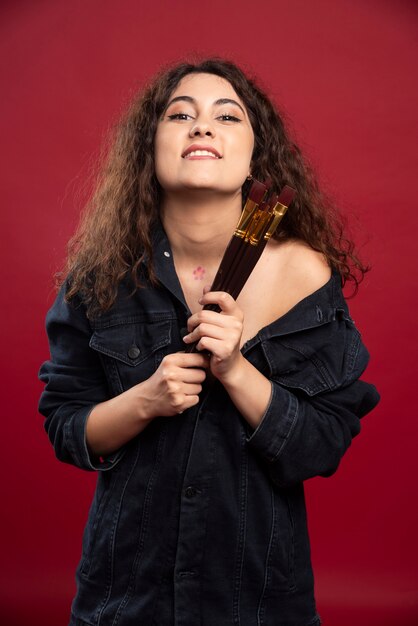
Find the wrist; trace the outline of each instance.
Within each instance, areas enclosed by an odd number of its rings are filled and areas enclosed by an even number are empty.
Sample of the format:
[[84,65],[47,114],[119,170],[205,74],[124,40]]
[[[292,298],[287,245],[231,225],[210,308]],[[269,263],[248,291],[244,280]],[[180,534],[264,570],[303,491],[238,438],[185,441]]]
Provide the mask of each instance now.
[[153,404],[147,397],[145,388],[146,382],[147,381],[137,384],[125,393],[130,396],[127,398],[129,405],[129,409],[137,422],[146,424],[153,420],[152,408]]
[[235,362],[233,366],[226,371],[222,373],[218,376],[218,379],[224,387],[228,390],[240,387],[242,383],[245,379],[245,374],[248,364],[248,362],[242,354],[243,353],[239,353],[238,357]]
[[272,392],[272,385],[269,379],[267,378],[246,359],[242,356],[239,366],[230,371],[227,377],[221,381],[225,389],[238,410],[253,429],[256,429],[265,414],[271,400]]

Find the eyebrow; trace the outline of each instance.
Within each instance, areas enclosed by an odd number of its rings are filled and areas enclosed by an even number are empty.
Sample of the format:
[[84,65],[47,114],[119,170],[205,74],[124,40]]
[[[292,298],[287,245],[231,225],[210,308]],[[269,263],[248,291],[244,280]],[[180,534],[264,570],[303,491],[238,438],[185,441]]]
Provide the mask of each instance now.
[[[235,105],[239,107],[245,116],[245,112],[242,106],[238,102],[233,99],[227,98],[222,98],[217,100],[212,104],[216,105],[231,104]],[[174,98],[166,105],[166,111],[170,105],[178,101],[183,101],[188,102],[192,104],[196,104],[196,100],[192,97],[184,95],[185,96],[178,96]]]

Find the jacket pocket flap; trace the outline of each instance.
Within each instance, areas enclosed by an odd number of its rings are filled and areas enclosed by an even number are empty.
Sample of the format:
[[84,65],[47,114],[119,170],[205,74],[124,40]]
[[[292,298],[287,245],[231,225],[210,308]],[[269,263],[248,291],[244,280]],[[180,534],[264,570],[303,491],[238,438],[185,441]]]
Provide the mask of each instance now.
[[171,321],[166,320],[149,323],[126,323],[95,330],[90,340],[90,347],[95,350],[101,353],[114,358],[122,362],[127,365],[135,367],[144,361],[151,355],[158,350],[168,345],[171,341]]
[[337,310],[337,317],[334,321],[319,327],[280,337],[274,337],[262,343],[262,347],[269,366],[271,378],[284,386],[301,390],[310,396],[347,385],[358,377],[364,369],[367,362],[368,355],[361,342],[360,336],[351,319],[344,316]]
[[312,396],[331,389],[335,386],[331,380],[329,375],[319,359],[312,359],[291,349],[285,350],[289,354],[288,367],[284,369],[273,367],[271,374],[272,379],[285,387],[303,390],[307,395]]

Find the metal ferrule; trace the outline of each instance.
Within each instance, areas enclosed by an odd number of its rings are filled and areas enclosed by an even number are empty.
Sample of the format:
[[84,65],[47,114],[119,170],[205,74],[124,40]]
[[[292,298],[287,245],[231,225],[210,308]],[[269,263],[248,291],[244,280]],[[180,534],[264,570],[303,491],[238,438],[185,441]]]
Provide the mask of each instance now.
[[235,231],[234,235],[239,237],[243,239],[252,219],[254,213],[258,206],[252,199],[247,199],[239,221]]
[[250,231],[246,234],[246,240],[249,241],[250,245],[257,246],[266,228],[272,217],[272,212],[266,209],[262,210],[259,209],[252,222]]
[[270,239],[287,210],[288,207],[280,203],[277,203],[273,210],[274,212],[274,216],[272,221],[267,231],[264,236],[266,240]]

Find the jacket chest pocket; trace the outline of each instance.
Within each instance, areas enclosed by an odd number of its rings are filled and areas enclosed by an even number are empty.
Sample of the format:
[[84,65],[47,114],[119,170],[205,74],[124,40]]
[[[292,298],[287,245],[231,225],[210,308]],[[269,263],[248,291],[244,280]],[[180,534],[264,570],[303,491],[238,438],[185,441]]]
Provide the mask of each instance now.
[[167,320],[151,322],[122,322],[102,328],[96,329],[90,340],[90,347],[100,353],[111,387],[117,394],[147,379],[155,372],[163,358],[171,350],[172,320]]
[[309,346],[304,346],[296,341],[286,340],[278,342],[273,340],[266,346],[264,346],[270,368],[270,373],[269,377],[285,387],[293,389],[300,389],[310,396],[331,389],[334,385],[331,375],[322,361],[319,354],[312,351]]
[[359,349],[360,335],[351,322],[344,319],[337,319],[332,322],[312,328],[287,335],[272,337],[266,341],[262,342],[262,348],[269,366],[269,377],[285,387],[302,390],[309,396],[335,389],[343,384],[350,375]]

